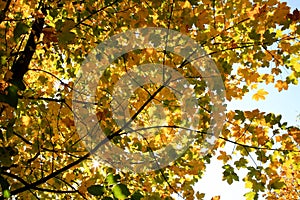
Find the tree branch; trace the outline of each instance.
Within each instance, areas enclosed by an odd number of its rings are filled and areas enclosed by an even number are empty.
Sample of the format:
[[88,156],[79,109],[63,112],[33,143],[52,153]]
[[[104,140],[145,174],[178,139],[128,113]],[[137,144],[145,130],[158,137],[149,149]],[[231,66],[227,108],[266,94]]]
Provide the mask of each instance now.
[[[29,65],[35,52],[37,44],[36,43],[39,39],[45,22],[43,17],[41,18],[37,18],[34,22],[32,26],[32,29],[25,47],[23,52],[22,50],[19,57],[13,64],[11,68],[11,70],[13,73],[12,78],[9,82],[19,87],[19,89],[24,90],[26,88],[23,82],[23,78],[25,74],[28,70],[29,69]],[[48,14],[47,13],[45,8],[41,8],[44,15]]]
[[138,115],[146,106],[146,105],[152,101],[155,97],[169,82],[171,77],[165,82],[165,84],[159,87],[150,97],[131,118],[124,126],[112,134],[107,136],[107,138],[106,138],[100,142],[89,152],[82,157],[75,161],[48,175],[38,180],[37,181],[18,189],[11,191],[11,195],[15,195],[19,193],[23,192],[27,190],[33,189],[37,186],[44,183],[50,179],[69,169],[87,159],[91,155],[95,153],[101,146],[105,144],[116,136],[120,136],[119,135]]
[[77,190],[59,190],[49,189],[36,187],[32,189],[46,192],[61,194],[72,193],[79,193],[79,191]]
[[89,19],[94,15],[113,5],[117,3],[117,2],[121,0],[115,0],[115,1],[105,6],[100,9],[93,12],[88,16],[78,22],[74,27],[75,28],[79,26],[81,24],[88,19]]
[[8,0],[6,3],[5,7],[0,13],[0,22],[1,24],[3,20],[4,21],[6,13],[7,12],[11,2],[11,0]]
[[[174,128],[181,129],[185,130],[192,131],[206,135],[210,135],[213,136],[213,134],[205,132],[205,131],[194,130],[189,128],[173,125],[172,126],[166,125],[161,125],[157,126],[147,127],[137,129],[135,130],[129,130],[125,133],[119,134],[121,135],[139,131],[152,129],[165,128]],[[300,149],[299,151],[295,150],[279,149],[265,147],[251,146],[246,144],[238,143],[240,142],[230,140],[221,136],[219,136],[219,138],[226,141],[243,147],[255,149],[260,150],[278,151],[279,151],[300,152]]]

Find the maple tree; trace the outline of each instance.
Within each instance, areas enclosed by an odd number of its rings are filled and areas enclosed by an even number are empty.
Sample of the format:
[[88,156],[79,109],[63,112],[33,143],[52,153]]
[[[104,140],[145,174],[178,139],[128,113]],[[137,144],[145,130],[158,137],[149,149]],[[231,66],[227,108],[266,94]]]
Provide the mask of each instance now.
[[[281,120],[281,116],[258,110],[247,111],[235,110],[226,110],[226,119],[217,125],[223,128],[212,148],[205,155],[200,153],[205,138],[209,137],[210,120],[217,117],[212,115],[213,109],[210,103],[212,97],[207,90],[207,84],[188,59],[163,49],[148,48],[129,51],[119,57],[106,69],[100,78],[89,71],[89,80],[98,80],[96,95],[97,103],[93,105],[99,125],[113,144],[127,150],[153,153],[172,141],[178,134],[179,124],[187,122],[181,115],[180,102],[166,79],[165,85],[153,84],[140,85],[129,99],[130,105],[129,114],[135,127],[145,127],[160,122],[161,118],[168,119],[165,126],[156,126],[156,137],[139,137],[140,132],[154,134],[149,130],[120,129],[118,122],[114,119],[111,103],[115,85],[127,72],[137,66],[152,63],[168,65],[172,69],[183,76],[193,88],[199,109],[196,117],[200,122],[194,131],[195,141],[168,165],[146,173],[135,173],[129,170],[120,170],[112,165],[113,161],[99,162],[95,160],[97,153],[88,150],[78,129],[73,103],[90,104],[79,98],[84,91],[75,90],[78,79],[77,75],[88,54],[100,43],[115,35],[132,29],[149,27],[164,28],[176,31],[188,36],[199,44],[216,64],[226,91],[226,100],[240,99],[251,90],[257,91],[252,98],[256,100],[264,99],[267,93],[263,88],[258,88],[258,83],[273,84],[279,91],[288,90],[290,84],[298,84],[300,73],[299,53],[300,15],[298,9],[290,10],[286,3],[275,0],[244,0],[222,1],[209,0],[169,1],[111,0],[97,1],[91,0],[83,1],[55,0],[39,1],[8,0],[0,2],[0,71],[0,172],[1,198],[17,197],[21,199],[48,199],[52,198],[69,199],[172,199],[171,194],[177,194],[186,199],[202,199],[204,195],[194,190],[193,186],[202,176],[213,155],[224,162],[223,180],[231,184],[235,181],[244,181],[249,191],[245,196],[246,200],[257,199],[260,195],[267,199],[296,199],[299,195],[299,159],[300,131],[298,127],[289,125]],[[227,143],[235,144],[234,157],[222,149]],[[239,177],[236,172],[242,168],[248,171],[245,177]],[[172,154],[175,149],[169,149],[165,154]],[[87,62],[87,69],[94,64]],[[289,75],[284,75],[283,71],[290,71]]]

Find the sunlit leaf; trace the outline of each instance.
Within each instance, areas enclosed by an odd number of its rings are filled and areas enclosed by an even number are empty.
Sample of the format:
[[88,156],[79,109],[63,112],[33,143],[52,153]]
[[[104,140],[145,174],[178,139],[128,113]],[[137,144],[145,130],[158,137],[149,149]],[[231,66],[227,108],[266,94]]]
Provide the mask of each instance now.
[[130,194],[130,193],[127,187],[125,186],[127,185],[122,184],[118,184],[116,185],[112,188],[112,192],[113,192],[115,198],[120,199],[126,199]]

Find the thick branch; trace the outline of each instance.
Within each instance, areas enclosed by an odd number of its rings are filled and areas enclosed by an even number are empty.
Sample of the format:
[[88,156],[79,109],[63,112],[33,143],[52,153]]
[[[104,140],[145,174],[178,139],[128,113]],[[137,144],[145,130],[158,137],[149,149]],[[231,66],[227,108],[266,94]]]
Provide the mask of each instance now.
[[[31,189],[47,192],[56,193],[76,193],[80,191],[76,190],[56,190],[43,188],[35,187]],[[26,186],[30,184],[29,183],[25,181],[25,180],[18,176],[14,174],[7,172],[3,171],[5,172],[1,172],[1,174],[2,174],[17,180],[19,181]]]
[[[12,66],[11,70],[13,73],[12,80],[10,80],[10,82],[18,86],[20,86],[18,87],[24,91],[25,87],[22,81],[25,74],[28,71],[31,60],[36,49],[37,44],[36,41],[38,41],[42,32],[43,27],[45,22],[43,18],[37,18],[34,22],[32,26],[32,29],[25,47],[24,51],[20,52],[20,56]],[[42,8],[42,10],[45,16],[47,10],[43,9]]]
[[0,22],[1,24],[3,20],[4,21],[6,13],[8,10],[9,6],[11,2],[11,0],[8,0],[6,3],[5,8],[1,11],[0,16]]

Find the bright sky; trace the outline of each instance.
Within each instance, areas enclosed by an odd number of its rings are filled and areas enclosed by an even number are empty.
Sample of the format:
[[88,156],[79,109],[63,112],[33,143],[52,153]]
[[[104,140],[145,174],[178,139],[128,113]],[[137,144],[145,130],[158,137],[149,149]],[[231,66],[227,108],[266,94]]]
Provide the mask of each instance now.
[[[300,85],[294,86],[295,85],[290,85],[287,91],[280,91],[279,93],[277,89],[270,85],[259,85],[269,92],[269,94],[264,101],[256,101],[252,100],[252,96],[255,92],[251,92],[245,96],[245,98],[241,101],[234,101],[230,102],[227,106],[228,110],[252,110],[257,108],[262,111],[269,112],[282,115],[282,120],[288,122],[288,125],[300,125],[300,120],[296,121],[297,117],[300,113],[300,106],[299,102],[300,98]],[[222,166],[222,161],[217,160],[214,158],[209,166],[208,164],[204,177],[195,185],[197,190],[201,192],[206,194],[204,200],[210,200],[214,196],[220,195],[222,200],[241,200],[245,199],[244,194],[250,190],[244,188],[244,182],[240,181],[241,182],[235,182],[231,185],[229,185],[225,182],[222,181],[222,173],[223,171]],[[300,8],[300,0],[281,0],[288,3],[292,10],[296,8]],[[236,171],[240,177],[243,177],[245,172],[240,171]],[[226,149],[232,150],[234,147],[234,145],[228,145]]]

